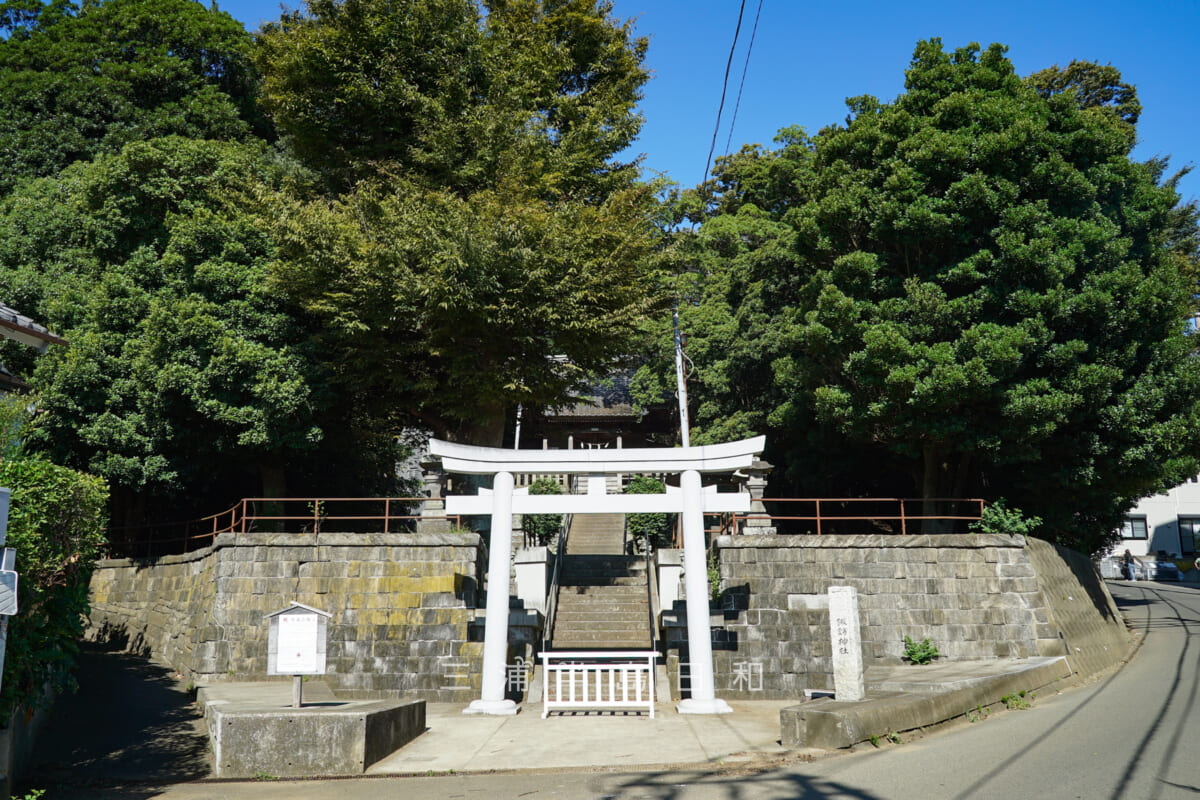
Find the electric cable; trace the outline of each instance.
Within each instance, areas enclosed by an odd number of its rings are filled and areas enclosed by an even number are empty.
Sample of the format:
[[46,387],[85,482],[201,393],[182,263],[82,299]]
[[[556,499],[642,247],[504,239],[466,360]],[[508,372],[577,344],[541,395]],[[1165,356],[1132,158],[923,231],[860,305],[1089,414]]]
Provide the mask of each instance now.
[[730,151],[732,136],[736,123],[745,81],[756,36],[757,28],[761,12],[763,0],[759,0],[746,55],[734,110],[732,115],[724,154],[727,158]]
[[722,114],[727,92],[729,74],[739,35],[744,13],[745,0],[741,1],[738,19],[725,70],[722,92],[716,121],[704,172],[704,176],[701,183],[701,187],[706,183],[716,142],[718,137]]

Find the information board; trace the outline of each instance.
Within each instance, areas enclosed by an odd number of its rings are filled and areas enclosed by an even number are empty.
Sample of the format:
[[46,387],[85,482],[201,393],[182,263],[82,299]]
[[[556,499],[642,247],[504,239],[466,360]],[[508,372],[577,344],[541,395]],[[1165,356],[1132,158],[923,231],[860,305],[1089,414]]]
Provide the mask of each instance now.
[[276,668],[277,674],[310,674],[318,671],[318,615],[311,613],[281,614],[278,619],[279,623]]

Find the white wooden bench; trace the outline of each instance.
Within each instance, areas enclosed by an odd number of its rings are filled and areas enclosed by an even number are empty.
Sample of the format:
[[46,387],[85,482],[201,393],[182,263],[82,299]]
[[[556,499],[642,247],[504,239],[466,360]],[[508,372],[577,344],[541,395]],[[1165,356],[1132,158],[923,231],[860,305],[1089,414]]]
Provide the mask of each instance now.
[[553,710],[590,709],[615,709],[632,708],[648,710],[650,718],[654,718],[655,689],[654,685],[655,663],[659,655],[657,651],[577,651],[573,652],[544,652],[540,654],[543,667],[543,720]]

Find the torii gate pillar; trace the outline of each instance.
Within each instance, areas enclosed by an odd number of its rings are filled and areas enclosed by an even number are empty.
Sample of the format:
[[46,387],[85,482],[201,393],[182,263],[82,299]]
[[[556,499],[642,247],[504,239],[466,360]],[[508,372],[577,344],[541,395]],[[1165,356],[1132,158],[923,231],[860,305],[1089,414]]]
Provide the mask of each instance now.
[[[525,451],[469,446],[430,440],[430,454],[441,457],[446,472],[494,475],[493,489],[476,496],[446,497],[446,513],[455,515],[492,514],[492,533],[490,542],[481,699],[472,702],[464,714],[515,715],[517,705],[504,697],[507,653],[512,514],[657,513],[680,512],[682,519],[691,696],[676,707],[680,713],[715,714],[731,712],[727,703],[715,697],[703,519],[704,513],[750,511],[751,496],[746,493],[717,494],[714,487],[703,489],[701,472],[723,472],[748,468],[765,447],[765,436],[741,441],[698,447],[601,450]],[[662,495],[606,495],[603,474],[680,473],[681,489]],[[587,495],[531,495],[514,492],[513,472],[551,474],[588,474]]]

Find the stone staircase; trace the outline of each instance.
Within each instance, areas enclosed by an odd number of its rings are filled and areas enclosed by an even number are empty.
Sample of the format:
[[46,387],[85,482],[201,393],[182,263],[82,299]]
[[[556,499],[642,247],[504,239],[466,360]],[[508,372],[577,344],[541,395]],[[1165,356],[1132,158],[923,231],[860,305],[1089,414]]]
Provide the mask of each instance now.
[[623,555],[623,514],[579,515],[574,518],[561,568],[556,613],[550,650],[646,650],[652,646],[650,630],[645,558]]

